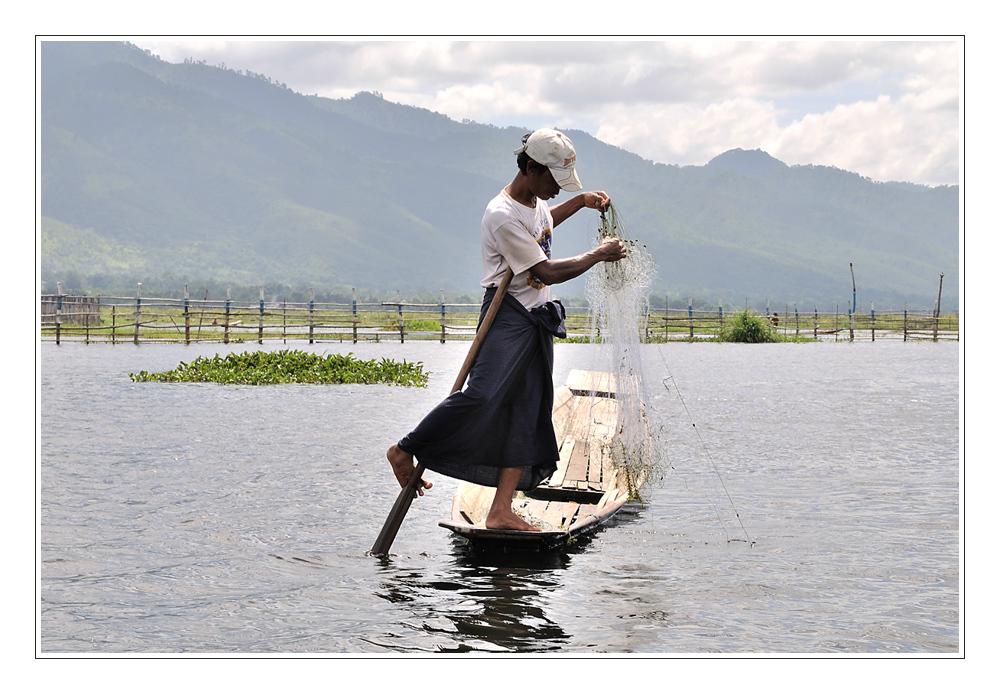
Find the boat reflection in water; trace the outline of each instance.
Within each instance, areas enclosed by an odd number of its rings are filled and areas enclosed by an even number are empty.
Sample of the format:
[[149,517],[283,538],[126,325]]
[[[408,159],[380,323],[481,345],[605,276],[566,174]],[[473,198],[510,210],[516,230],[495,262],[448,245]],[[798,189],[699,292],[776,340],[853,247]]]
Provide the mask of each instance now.
[[546,615],[545,608],[553,594],[563,590],[562,572],[570,567],[573,555],[584,547],[554,552],[508,553],[478,550],[456,538],[454,561],[441,575],[423,576],[387,561],[382,565],[384,570],[381,597],[400,606],[409,616],[398,623],[381,639],[366,639],[372,644],[396,651],[471,652],[538,652],[558,650],[568,643],[571,635]]

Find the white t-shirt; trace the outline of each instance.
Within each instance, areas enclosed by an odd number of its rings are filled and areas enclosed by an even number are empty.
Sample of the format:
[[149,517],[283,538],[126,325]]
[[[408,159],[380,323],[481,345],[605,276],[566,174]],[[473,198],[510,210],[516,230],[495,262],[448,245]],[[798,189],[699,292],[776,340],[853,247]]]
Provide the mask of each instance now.
[[507,291],[529,309],[542,305],[549,300],[549,287],[530,274],[529,268],[551,257],[553,219],[546,202],[538,199],[534,208],[523,205],[512,198],[504,188],[488,205],[481,223],[481,247],[484,277],[481,283],[482,287],[499,286],[508,267],[513,268],[514,276]]

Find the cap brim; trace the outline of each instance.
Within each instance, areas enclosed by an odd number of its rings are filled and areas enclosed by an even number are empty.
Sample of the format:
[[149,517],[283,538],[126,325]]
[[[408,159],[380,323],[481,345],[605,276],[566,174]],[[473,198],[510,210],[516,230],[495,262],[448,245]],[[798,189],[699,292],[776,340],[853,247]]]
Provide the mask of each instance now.
[[582,190],[582,185],[578,176],[573,168],[561,169],[563,168],[548,167],[554,179],[561,189],[570,192],[576,192]]

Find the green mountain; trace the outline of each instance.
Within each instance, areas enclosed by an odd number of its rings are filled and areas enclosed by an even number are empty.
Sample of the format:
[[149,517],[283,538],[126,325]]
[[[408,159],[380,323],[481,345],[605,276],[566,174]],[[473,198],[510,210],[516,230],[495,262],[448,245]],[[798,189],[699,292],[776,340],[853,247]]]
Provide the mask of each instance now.
[[[370,92],[341,101],[299,94],[265,76],[192,61],[173,65],[124,42],[43,42],[41,48],[41,277],[50,287],[70,275],[91,292],[125,291],[137,281],[176,292],[186,282],[357,288],[375,292],[462,292],[477,296],[480,276],[479,221],[486,203],[515,173],[513,150],[526,130],[455,121],[434,112],[392,103]],[[701,167],[660,165],[571,129],[584,186],[609,192],[629,228],[657,257],[659,274],[652,301],[660,306],[666,293],[673,303],[689,296],[741,305],[746,301],[846,307],[851,288],[849,262],[856,268],[859,305],[930,307],[936,297],[939,273],[945,272],[944,309],[958,305],[959,189],[878,182],[831,167],[788,166],[760,151],[731,150]],[[583,211],[556,230],[555,256],[571,255],[589,248],[599,219],[593,212]],[[582,279],[558,288],[561,296],[584,294]]]

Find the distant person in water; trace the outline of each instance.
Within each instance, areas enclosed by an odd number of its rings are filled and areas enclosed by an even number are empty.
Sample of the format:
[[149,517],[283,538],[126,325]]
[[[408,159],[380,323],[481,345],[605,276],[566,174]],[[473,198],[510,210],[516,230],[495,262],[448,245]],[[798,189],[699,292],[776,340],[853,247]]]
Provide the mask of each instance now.
[[[516,490],[531,490],[555,472],[559,455],[552,421],[553,389],[552,378],[553,336],[565,337],[565,311],[559,300],[550,300],[550,286],[576,278],[600,262],[615,262],[625,257],[625,246],[619,239],[609,238],[590,251],[570,258],[551,260],[552,230],[582,208],[605,210],[611,201],[604,191],[583,192],[551,208],[546,203],[562,190],[573,192],[583,190],[575,169],[576,151],[567,135],[552,129],[542,129],[525,136],[516,152],[518,171],[511,182],[488,204],[480,226],[484,292],[480,321],[486,313],[508,268],[512,269],[514,276],[472,367],[465,390],[454,393],[439,404],[409,434],[388,449],[387,456],[399,484],[405,487],[414,473],[415,458],[431,471],[497,489],[485,526],[492,529],[538,530],[515,514],[511,505]],[[422,478],[415,489],[420,496],[433,484]]]

